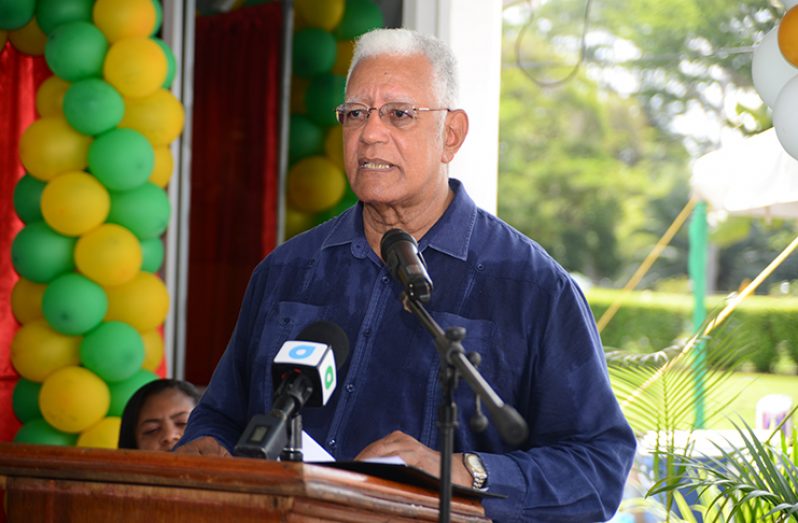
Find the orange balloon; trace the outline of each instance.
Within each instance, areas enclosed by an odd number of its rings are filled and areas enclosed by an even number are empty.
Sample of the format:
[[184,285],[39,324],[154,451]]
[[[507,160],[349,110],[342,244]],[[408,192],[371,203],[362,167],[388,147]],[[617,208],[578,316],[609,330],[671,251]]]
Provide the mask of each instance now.
[[62,108],[64,95],[70,86],[69,83],[56,75],[53,75],[44,81],[40,86],[36,94],[35,103],[36,110],[41,117],[45,117],[56,116],[63,117],[63,112]]
[[135,235],[126,228],[116,224],[106,223],[85,234],[77,241],[74,252],[74,257],[76,265],[82,274],[103,286],[121,285],[131,281],[141,269],[142,259],[141,245]]
[[130,128],[143,134],[153,145],[167,145],[177,138],[182,130],[184,122],[184,108],[178,99],[168,90],[161,88],[149,95],[141,98],[131,98],[125,100],[125,114],[118,127]]
[[25,131],[20,140],[19,152],[22,163],[32,176],[43,181],[48,181],[61,173],[68,171],[82,171],[88,164],[88,150],[92,139],[75,131],[63,118],[53,117],[46,117],[34,121]]
[[169,299],[168,292],[162,280],[156,275],[145,272],[140,272],[130,281],[124,284],[105,288],[109,303],[105,321],[121,321],[129,324],[142,333],[156,328],[164,322],[168,313]]
[[33,282],[25,278],[20,277],[14,286],[11,295],[11,302],[12,312],[17,320],[21,323],[25,324],[35,320],[43,318],[43,314],[41,306],[42,302],[42,298],[47,285]]
[[79,364],[81,337],[64,335],[52,329],[44,318],[25,323],[16,333],[11,344],[11,362],[19,374],[30,381],[41,382],[52,373],[61,368]]
[[106,188],[93,176],[84,172],[75,172],[63,173],[47,183],[42,193],[40,205],[45,222],[54,230],[66,236],[76,236],[86,233],[103,223],[107,218],[110,208],[110,197]]
[[26,25],[19,29],[9,32],[8,38],[17,50],[29,55],[38,56],[44,53],[47,37],[40,28],[34,15]]
[[779,25],[778,32],[778,45],[782,54],[787,61],[794,66],[798,67],[798,5],[790,9],[783,17]]
[[153,0],[97,0],[93,9],[93,21],[111,43],[127,38],[144,37],[150,36],[155,28],[157,16]]
[[149,38],[142,37],[138,38],[127,38],[116,42],[108,49],[103,68],[104,79],[127,98],[138,98],[151,95],[162,86],[166,78],[168,67],[167,58],[158,44]]
[[343,196],[346,188],[346,180],[342,170],[326,157],[318,156],[312,156],[303,159],[296,163],[289,171],[287,177],[287,193],[288,201],[294,209],[307,213],[316,213],[329,209],[339,202]]
[[150,182],[161,188],[165,188],[169,182],[173,174],[174,168],[174,163],[172,154],[170,148],[165,145],[152,147],[155,155],[154,167],[149,179]]
[[142,364],[142,368],[154,372],[160,365],[163,358],[164,350],[164,344],[163,337],[157,329],[154,329],[141,334],[145,349],[145,356]]

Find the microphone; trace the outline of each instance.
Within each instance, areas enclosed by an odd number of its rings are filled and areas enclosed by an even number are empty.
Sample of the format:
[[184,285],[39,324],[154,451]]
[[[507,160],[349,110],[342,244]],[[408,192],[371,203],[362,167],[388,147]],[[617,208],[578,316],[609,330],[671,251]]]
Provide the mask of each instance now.
[[[252,418],[233,451],[235,455],[271,459],[276,459],[283,451],[289,440],[288,424],[305,405],[317,407],[326,405],[337,384],[336,369],[340,369],[349,352],[349,342],[345,332],[336,324],[326,321],[317,321],[306,326],[295,339],[284,342],[272,363],[272,374],[275,393],[271,411],[267,415],[259,414]],[[293,439],[299,438],[300,434],[295,434]]]
[[386,232],[383,236],[380,243],[381,256],[393,277],[401,282],[408,296],[412,299],[427,303],[431,296],[433,285],[427,271],[425,262],[422,255],[418,250],[418,245],[415,239],[408,233],[398,228],[394,228]]

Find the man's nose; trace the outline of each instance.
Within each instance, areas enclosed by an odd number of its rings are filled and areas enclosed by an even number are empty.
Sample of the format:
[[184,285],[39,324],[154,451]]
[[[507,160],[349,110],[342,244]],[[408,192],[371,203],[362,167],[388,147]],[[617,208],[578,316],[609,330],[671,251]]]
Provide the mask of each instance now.
[[385,141],[391,126],[385,119],[381,118],[378,110],[372,110],[363,125],[361,133],[361,138],[367,142],[378,142]]

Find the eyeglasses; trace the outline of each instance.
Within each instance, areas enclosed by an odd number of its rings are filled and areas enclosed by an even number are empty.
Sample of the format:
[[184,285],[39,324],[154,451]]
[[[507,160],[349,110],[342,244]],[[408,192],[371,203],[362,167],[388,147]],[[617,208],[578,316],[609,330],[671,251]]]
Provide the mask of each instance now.
[[418,117],[418,113],[434,111],[452,111],[448,108],[438,108],[414,107],[410,104],[398,102],[389,102],[378,108],[374,107],[370,107],[361,103],[345,103],[338,106],[335,110],[338,122],[344,127],[349,128],[355,128],[363,126],[366,122],[372,111],[377,111],[379,115],[380,119],[384,121],[387,115],[388,121],[394,128],[408,128],[414,125]]

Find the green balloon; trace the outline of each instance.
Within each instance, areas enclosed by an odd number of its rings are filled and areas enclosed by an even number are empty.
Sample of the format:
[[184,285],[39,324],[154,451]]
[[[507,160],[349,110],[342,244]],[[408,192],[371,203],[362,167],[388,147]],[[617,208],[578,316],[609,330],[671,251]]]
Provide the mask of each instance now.
[[289,143],[288,147],[289,153],[289,160],[291,163],[305,157],[324,153],[324,131],[307,117],[299,114],[292,114],[290,117],[290,122]]
[[93,0],[38,0],[36,4],[36,16],[38,24],[44,34],[48,35],[60,26],[66,23],[78,21],[91,22],[92,18]]
[[154,42],[159,45],[166,57],[167,61],[167,74],[162,86],[162,87],[167,89],[171,87],[176,71],[176,59],[170,47],[162,40],[156,37],[150,37]]
[[13,390],[12,403],[14,413],[21,422],[25,423],[38,418],[42,418],[38,400],[39,392],[41,388],[41,383],[34,382],[20,377]]
[[35,9],[35,0],[0,0],[0,30],[5,30],[9,31],[18,29],[26,25],[34,15]]
[[88,78],[76,82],[70,85],[63,98],[63,112],[68,123],[76,130],[81,133],[92,136],[112,129],[119,123],[124,115],[125,107],[123,97],[109,84],[100,78]]
[[126,191],[140,186],[146,182],[152,172],[154,165],[154,152],[152,146],[142,134],[132,129],[116,128],[105,133],[96,138],[89,147],[88,160],[90,171],[111,191]]
[[156,238],[162,235],[168,226],[171,209],[168,196],[165,190],[151,183],[147,182],[139,187],[126,191],[111,192],[111,206],[107,221],[126,227],[141,240]]
[[42,221],[36,221],[27,225],[18,233],[13,242],[11,252],[12,263],[16,271],[22,276],[36,283],[47,283],[59,276],[73,270],[75,266],[73,256],[73,252],[77,239],[64,236],[54,231]]
[[111,398],[110,405],[107,416],[121,416],[125,406],[130,398],[139,388],[153,380],[160,379],[157,375],[152,372],[145,369],[141,369],[125,380],[108,384]]
[[156,273],[160,270],[164,260],[164,245],[162,240],[160,237],[156,237],[145,240],[141,240],[142,258],[142,265],[141,270],[150,273]]
[[156,22],[150,36],[157,34],[160,30],[162,25],[163,17],[163,10],[161,4],[159,0],[152,0],[153,5],[155,9],[156,15]]
[[308,116],[315,123],[319,125],[328,127],[338,124],[335,113],[335,108],[344,101],[345,84],[346,80],[343,76],[331,74],[323,74],[317,76],[312,79],[307,89],[305,96],[305,104],[308,110]]
[[69,82],[73,82],[90,77],[102,77],[104,60],[108,47],[108,43],[102,32],[91,23],[83,21],[76,21],[67,23],[59,26],[50,34],[45,47],[45,55],[46,61],[52,71],[61,78]]
[[69,434],[56,429],[48,424],[44,419],[38,418],[26,422],[18,431],[13,439],[14,443],[39,444],[45,445],[74,446],[77,441],[79,434]]
[[384,23],[383,14],[378,5],[371,0],[347,0],[346,3],[343,17],[334,31],[335,37],[340,40],[351,40],[373,29],[382,27]]
[[15,187],[13,197],[14,207],[17,214],[25,224],[44,219],[43,218],[40,205],[42,192],[47,183],[37,179],[28,174],[20,178]]
[[302,77],[310,77],[322,73],[330,71],[335,63],[337,51],[336,41],[332,34],[320,28],[306,28],[295,32],[293,38],[292,59],[293,73]]
[[80,360],[83,366],[92,371],[105,381],[110,383],[122,381],[130,378],[140,369],[145,357],[145,346],[141,336],[136,329],[126,323],[117,321],[103,323],[93,330],[85,335],[80,346]]
[[77,273],[68,273],[56,278],[46,287],[42,300],[42,313],[52,328],[61,333],[69,335],[81,335],[93,329],[101,323],[108,309],[108,301],[106,293],[100,285]]

